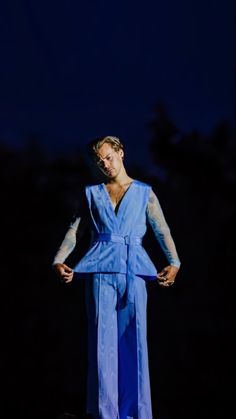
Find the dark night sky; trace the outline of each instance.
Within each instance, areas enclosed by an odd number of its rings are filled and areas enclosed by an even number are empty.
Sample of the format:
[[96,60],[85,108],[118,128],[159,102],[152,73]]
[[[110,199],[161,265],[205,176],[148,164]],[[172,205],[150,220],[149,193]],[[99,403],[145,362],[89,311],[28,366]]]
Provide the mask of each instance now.
[[146,125],[152,120],[154,106],[158,102],[165,103],[172,119],[183,132],[195,130],[208,134],[220,120],[226,119],[233,125],[235,114],[235,2],[231,0],[175,0],[121,1],[113,2],[105,0],[80,2],[76,0],[51,2],[43,0],[13,2],[2,0],[0,13],[1,50],[0,85],[0,140],[16,147],[24,146],[27,135],[38,135],[43,147],[50,152],[76,149],[92,137],[109,133],[121,137],[126,143],[129,150],[138,142],[135,149],[135,157],[140,162],[148,153],[145,145],[151,137]]

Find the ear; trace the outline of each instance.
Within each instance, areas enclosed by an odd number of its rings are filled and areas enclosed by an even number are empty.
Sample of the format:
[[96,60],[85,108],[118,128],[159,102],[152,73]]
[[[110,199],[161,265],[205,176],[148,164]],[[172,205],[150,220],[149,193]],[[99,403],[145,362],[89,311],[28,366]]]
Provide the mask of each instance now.
[[121,157],[123,160],[124,156],[124,152],[121,148],[119,151],[120,158]]

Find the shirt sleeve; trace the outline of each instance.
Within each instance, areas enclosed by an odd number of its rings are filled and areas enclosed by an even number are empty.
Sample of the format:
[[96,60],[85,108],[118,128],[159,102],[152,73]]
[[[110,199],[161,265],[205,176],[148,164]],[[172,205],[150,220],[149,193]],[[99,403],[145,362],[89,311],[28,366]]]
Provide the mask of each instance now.
[[85,230],[88,223],[88,211],[85,197],[84,193],[81,193],[79,202],[77,202],[76,209],[73,217],[70,223],[62,242],[57,250],[53,260],[52,265],[59,263],[64,263],[65,261],[75,248],[77,241],[83,234]]
[[181,263],[177,253],[175,244],[173,239],[171,235],[170,229],[165,219],[161,206],[157,197],[151,188],[147,208],[147,218],[158,241],[169,263],[179,268]]
[[74,221],[70,223],[69,227],[62,242],[57,251],[53,261],[53,265],[59,263],[63,263],[73,250],[76,244],[76,237],[77,231],[81,221],[81,217],[76,217]]

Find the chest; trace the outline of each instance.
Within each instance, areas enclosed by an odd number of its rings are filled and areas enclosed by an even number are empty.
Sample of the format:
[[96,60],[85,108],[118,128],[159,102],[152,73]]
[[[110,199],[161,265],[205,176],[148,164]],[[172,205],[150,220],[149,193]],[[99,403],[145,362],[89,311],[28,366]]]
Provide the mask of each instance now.
[[128,190],[131,184],[130,183],[123,186],[113,186],[107,185],[106,188],[107,191],[113,208],[115,210],[117,210],[124,196]]
[[119,199],[116,194],[119,190],[111,190],[111,196],[108,191],[107,187],[104,183],[87,188],[86,192],[88,203],[89,215],[91,222],[91,227],[100,232],[107,230],[107,229],[117,233],[125,231],[130,232],[133,228],[143,230],[146,223],[146,209],[149,192],[148,188],[140,186],[137,181],[133,181],[131,185],[123,191]]

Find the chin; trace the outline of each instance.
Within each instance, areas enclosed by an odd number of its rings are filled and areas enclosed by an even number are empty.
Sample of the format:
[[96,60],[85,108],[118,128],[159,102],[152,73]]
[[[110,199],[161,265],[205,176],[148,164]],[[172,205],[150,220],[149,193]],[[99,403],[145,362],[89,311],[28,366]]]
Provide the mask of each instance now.
[[107,179],[108,179],[112,180],[116,178],[117,177],[113,174],[111,175],[106,175]]
[[108,174],[110,173],[104,173],[106,177],[110,179],[114,179],[116,176],[116,174],[113,170],[112,173]]

